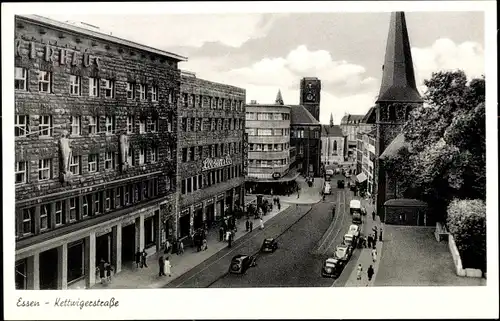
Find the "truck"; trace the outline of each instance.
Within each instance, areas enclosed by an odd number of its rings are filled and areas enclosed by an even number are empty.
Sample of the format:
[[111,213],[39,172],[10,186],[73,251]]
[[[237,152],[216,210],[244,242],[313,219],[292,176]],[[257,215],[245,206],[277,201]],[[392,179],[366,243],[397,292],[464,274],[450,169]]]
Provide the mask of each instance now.
[[350,212],[352,215],[352,223],[357,225],[361,225],[362,223],[362,213],[361,202],[358,200],[351,200],[350,203]]
[[325,172],[325,181],[331,181],[332,176],[333,178],[334,173],[335,172],[331,169],[327,169]]

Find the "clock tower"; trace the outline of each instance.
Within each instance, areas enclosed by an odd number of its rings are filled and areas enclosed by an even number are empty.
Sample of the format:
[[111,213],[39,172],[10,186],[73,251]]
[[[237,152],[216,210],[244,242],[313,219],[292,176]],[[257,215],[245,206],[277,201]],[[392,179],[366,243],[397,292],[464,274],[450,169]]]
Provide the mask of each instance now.
[[300,87],[300,104],[304,106],[319,123],[320,109],[320,100],[321,86],[321,82],[318,78],[314,77],[305,77],[301,80]]

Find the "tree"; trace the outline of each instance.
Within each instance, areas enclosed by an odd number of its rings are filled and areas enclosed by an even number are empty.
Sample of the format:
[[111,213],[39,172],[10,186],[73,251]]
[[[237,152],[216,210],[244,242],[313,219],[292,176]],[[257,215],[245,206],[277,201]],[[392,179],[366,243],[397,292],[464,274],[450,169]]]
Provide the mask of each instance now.
[[461,200],[455,199],[450,204],[448,208],[448,214],[447,223],[448,229],[454,238],[461,257],[462,263],[464,268],[477,268],[486,271],[486,203],[482,200]]
[[486,193],[486,166],[485,99],[485,82],[484,77],[467,82],[466,74],[462,71],[432,73],[432,78],[424,82],[428,89],[424,97],[428,106],[418,107],[412,111],[403,129],[406,145],[397,153],[386,160],[384,164],[398,179],[402,187],[428,203],[433,211],[443,215],[437,219],[444,219],[446,215],[446,209],[450,201],[456,197],[460,198],[485,199]]

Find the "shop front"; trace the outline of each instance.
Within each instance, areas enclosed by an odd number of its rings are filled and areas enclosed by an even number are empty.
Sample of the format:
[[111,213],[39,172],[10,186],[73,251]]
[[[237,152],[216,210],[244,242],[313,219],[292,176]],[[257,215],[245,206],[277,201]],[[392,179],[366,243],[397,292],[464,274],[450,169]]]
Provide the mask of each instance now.
[[206,221],[209,228],[213,226],[215,222],[215,206],[214,201],[215,200],[211,199],[207,201],[205,207],[205,211]]
[[190,212],[189,208],[182,210],[179,216],[179,238],[184,238],[189,236],[190,232]]
[[106,262],[112,262],[112,249],[111,251],[112,243],[112,238],[111,227],[110,227],[96,234],[96,240],[95,261],[97,266],[102,259]]
[[145,247],[146,249],[151,248],[156,246],[156,241],[158,226],[156,222],[156,215],[159,215],[159,211],[153,216],[151,216],[147,218],[145,218],[144,223],[144,241]]
[[68,285],[77,282],[81,280],[85,277],[85,248],[84,239],[82,239],[68,244],[67,255],[67,281]]
[[224,204],[224,194],[222,194],[218,196],[217,199],[215,206],[216,210],[215,217],[216,220],[222,219],[220,218],[224,217]]
[[135,262],[135,254],[137,250],[136,245],[136,233],[135,218],[126,222],[122,223],[122,249],[121,247],[122,263],[125,264],[129,264]]
[[46,251],[40,253],[39,260],[39,285],[41,290],[48,289],[57,289],[58,269],[61,268],[58,264],[58,252],[57,248],[53,248]]
[[203,203],[199,203],[194,206],[193,222],[193,226],[194,230],[196,230],[203,227]]
[[233,194],[233,190],[231,189],[227,191],[226,190],[225,197],[225,203],[226,207],[232,211],[235,208],[232,208]]

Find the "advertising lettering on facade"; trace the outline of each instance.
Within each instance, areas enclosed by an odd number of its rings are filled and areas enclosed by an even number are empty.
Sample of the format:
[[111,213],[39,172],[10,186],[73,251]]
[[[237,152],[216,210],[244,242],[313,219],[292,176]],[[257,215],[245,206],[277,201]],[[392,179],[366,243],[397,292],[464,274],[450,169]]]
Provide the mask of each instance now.
[[214,159],[212,158],[206,158],[203,162],[202,172],[203,171],[205,171],[222,167],[232,165],[232,160],[229,155],[228,155],[223,158]]
[[243,175],[246,176],[248,175],[248,133],[246,133],[244,134],[243,143]]

